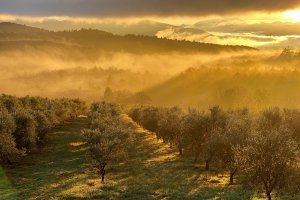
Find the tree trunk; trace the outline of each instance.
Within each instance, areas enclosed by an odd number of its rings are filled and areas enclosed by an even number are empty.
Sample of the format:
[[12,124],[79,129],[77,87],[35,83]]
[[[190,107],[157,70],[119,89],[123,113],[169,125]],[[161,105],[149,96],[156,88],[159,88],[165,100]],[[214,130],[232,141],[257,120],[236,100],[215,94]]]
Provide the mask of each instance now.
[[210,166],[209,165],[210,161],[208,160],[205,161],[206,166],[205,164],[205,170],[208,171],[209,171]]
[[233,185],[234,181],[234,174],[232,172],[230,175],[230,183],[228,184]]
[[101,182],[104,183],[105,175],[105,167],[102,167],[101,172]]
[[183,153],[183,149],[181,144],[179,142],[178,148],[180,157]]
[[238,169],[234,169],[230,174],[230,180],[229,184],[231,185],[234,184],[234,175],[236,174],[237,170]]
[[266,193],[267,197],[268,200],[272,200],[271,196],[271,192],[267,191]]

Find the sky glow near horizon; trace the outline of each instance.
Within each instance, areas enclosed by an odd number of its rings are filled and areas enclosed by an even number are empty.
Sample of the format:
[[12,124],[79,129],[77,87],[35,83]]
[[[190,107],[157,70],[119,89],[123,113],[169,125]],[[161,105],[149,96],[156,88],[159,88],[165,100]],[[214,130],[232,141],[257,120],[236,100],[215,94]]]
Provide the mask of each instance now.
[[[68,0],[61,1],[55,0],[1,0],[0,5],[0,21],[7,21],[54,30],[89,28],[102,29],[103,25],[108,26],[120,26],[127,28],[145,21],[151,22],[149,26],[159,23],[164,23],[171,26],[157,31],[156,36],[174,39],[183,39],[202,42],[207,42],[223,44],[245,45],[259,47],[270,47],[285,46],[291,44],[296,46],[300,44],[300,1],[296,0],[276,1],[269,0],[265,1],[256,0],[250,1],[242,0],[237,3],[236,0],[219,0],[217,5],[216,0],[190,1],[190,3],[182,0],[165,0],[163,3],[158,0],[85,0],[87,1],[79,0],[74,1]],[[185,28],[191,28],[207,32],[206,34],[202,34],[191,32]],[[186,29],[178,29],[183,27]],[[123,33],[116,32],[115,34]]]

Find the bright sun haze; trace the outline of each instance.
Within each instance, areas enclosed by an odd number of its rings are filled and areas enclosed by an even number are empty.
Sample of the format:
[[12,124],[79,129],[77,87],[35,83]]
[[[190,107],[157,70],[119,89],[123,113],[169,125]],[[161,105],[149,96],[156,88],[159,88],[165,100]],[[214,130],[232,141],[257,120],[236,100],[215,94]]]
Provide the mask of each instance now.
[[287,11],[283,13],[283,16],[293,21],[299,22],[300,20],[300,10],[290,10],[292,11]]

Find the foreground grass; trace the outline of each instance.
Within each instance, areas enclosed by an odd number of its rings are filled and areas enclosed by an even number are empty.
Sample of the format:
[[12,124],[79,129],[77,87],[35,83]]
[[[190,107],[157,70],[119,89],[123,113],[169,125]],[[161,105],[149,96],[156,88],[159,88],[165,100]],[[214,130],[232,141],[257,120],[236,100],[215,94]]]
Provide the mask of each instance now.
[[0,199],[11,200],[17,199],[16,192],[12,186],[5,173],[3,169],[0,166]]
[[[228,177],[211,172],[205,172],[202,165],[196,165],[186,158],[179,158],[176,152],[170,150],[168,146],[157,140],[154,134],[150,133],[135,125],[137,132],[134,136],[133,146],[131,145],[127,161],[122,163],[114,163],[108,166],[105,185],[100,183],[100,179],[90,167],[90,161],[86,154],[86,147],[80,135],[80,129],[87,127],[87,119],[83,118],[71,123],[62,125],[53,131],[49,136],[49,141],[47,145],[38,152],[28,156],[17,166],[12,169],[5,169],[5,173],[0,168],[0,199],[52,199],[50,200],[59,199],[128,199],[133,200],[172,199],[195,199],[199,200],[204,199],[224,200],[245,199],[263,199],[251,192],[243,191],[239,185],[227,186]],[[293,200],[300,199],[298,195],[295,197],[283,197],[280,199],[289,199]]]
[[[79,184],[82,184],[85,180],[89,178],[86,172],[87,166],[85,156],[85,148],[80,136],[80,130],[87,126],[87,119],[82,118],[77,120],[74,122],[64,124],[53,130],[53,132],[49,134],[49,141],[43,148],[36,152],[27,156],[15,167],[6,169],[6,175],[10,181],[10,183],[14,188],[14,195],[19,198],[14,199],[62,199],[66,197],[65,193],[63,192]],[[73,196],[70,192],[67,196]]]

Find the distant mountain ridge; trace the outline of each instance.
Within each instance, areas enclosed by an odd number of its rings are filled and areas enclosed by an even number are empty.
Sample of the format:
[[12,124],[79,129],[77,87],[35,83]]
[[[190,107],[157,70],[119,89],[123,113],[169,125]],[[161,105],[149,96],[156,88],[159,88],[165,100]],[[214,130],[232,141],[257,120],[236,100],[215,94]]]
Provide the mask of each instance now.
[[[123,36],[117,35],[107,32],[94,29],[86,29],[67,31],[50,31],[18,24],[3,22],[5,23],[0,23],[0,39],[1,45],[0,49],[5,50],[7,45],[10,49],[24,46],[36,48],[37,47],[47,47],[51,42],[51,47],[64,48],[64,47],[69,48],[71,46],[87,54],[96,56],[102,51],[137,53],[164,53],[171,52],[194,53],[215,53],[237,51],[244,51],[255,50],[254,48],[243,46],[232,46],[228,45],[226,46],[214,44],[176,40],[172,40],[163,38],[158,38],[155,36],[127,35]],[[11,44],[10,41],[14,41],[14,44]]]
[[0,25],[0,32],[3,33],[42,33],[47,32],[46,30],[38,28],[32,27],[25,25],[18,24],[9,22],[1,22]]

